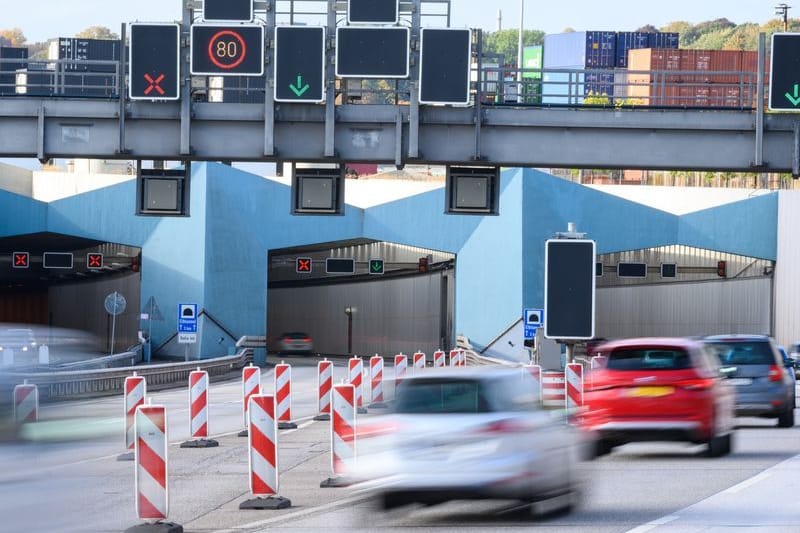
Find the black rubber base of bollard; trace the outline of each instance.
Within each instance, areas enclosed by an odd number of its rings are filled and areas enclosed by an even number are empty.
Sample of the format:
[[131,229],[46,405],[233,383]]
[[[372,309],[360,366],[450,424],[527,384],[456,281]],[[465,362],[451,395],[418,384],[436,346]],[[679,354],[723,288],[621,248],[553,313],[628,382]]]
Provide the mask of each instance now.
[[246,429],[244,430],[243,430],[238,433],[238,437],[248,437],[249,435],[248,430]]
[[336,477],[334,478],[328,478],[320,483],[320,488],[337,488],[348,487],[353,484],[350,479],[343,477]]
[[358,414],[368,414],[368,412],[367,408],[363,407],[358,407],[356,411],[357,411]]
[[120,455],[117,457],[117,461],[131,461],[135,460],[135,453],[133,452],[127,452],[129,453],[124,453]]
[[331,419],[329,414],[325,413],[326,414],[320,414],[314,417],[313,421],[330,421],[330,419]]
[[297,429],[297,424],[293,422],[287,422],[283,421],[285,422],[278,422],[278,429],[280,430],[293,429]]
[[388,408],[387,404],[382,402],[378,402],[374,403],[370,403],[369,408],[381,409],[385,409]]
[[184,530],[182,525],[168,522],[160,522],[153,524],[140,524],[126,529],[124,533],[183,533]]
[[181,443],[180,448],[207,448],[218,447],[219,445],[218,441],[211,439],[199,439],[197,440],[192,440]]
[[239,509],[268,510],[276,510],[290,508],[291,506],[291,502],[288,498],[271,496],[266,498],[260,497],[245,501],[240,504]]

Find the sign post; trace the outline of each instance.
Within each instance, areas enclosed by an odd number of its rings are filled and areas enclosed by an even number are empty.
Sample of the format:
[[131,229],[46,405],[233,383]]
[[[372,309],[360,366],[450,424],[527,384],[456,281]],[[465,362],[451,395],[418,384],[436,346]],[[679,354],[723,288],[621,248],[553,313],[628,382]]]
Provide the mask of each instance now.
[[189,349],[188,344],[193,344],[197,342],[197,304],[178,304],[178,318],[177,320],[178,344],[185,344],[185,361],[189,360]]
[[104,308],[112,317],[112,329],[111,338],[110,355],[114,355],[115,330],[116,316],[124,312],[126,305],[126,300],[123,295],[115,291],[107,296],[104,301]]
[[570,223],[568,232],[556,234],[556,238],[546,240],[544,289],[545,299],[544,315],[548,317],[544,327],[546,338],[555,339],[567,345],[566,363],[573,362],[574,341],[594,338],[595,320],[595,242],[584,238],[586,234],[576,233],[574,223]]

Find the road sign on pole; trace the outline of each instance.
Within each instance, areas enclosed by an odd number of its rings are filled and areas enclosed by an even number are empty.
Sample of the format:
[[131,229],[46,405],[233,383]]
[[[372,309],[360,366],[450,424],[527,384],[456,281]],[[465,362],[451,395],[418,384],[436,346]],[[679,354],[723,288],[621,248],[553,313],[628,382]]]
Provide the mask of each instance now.
[[197,333],[197,304],[178,304],[178,333]]
[[234,25],[228,26],[201,24],[193,24],[191,28],[191,75],[226,76],[261,76],[264,72],[264,25]]
[[206,22],[249,22],[253,20],[253,0],[203,0],[203,20]]
[[421,32],[420,87],[419,103],[424,104],[443,104],[466,105],[470,102],[471,31],[467,29],[439,29],[423,28]]
[[567,340],[580,340],[594,338],[595,317],[594,313],[595,301],[595,241],[580,239],[551,239],[546,241],[545,258],[545,314],[547,318],[545,325],[545,337],[550,339]]
[[179,25],[171,23],[155,24],[131,23],[129,27],[130,35],[129,60],[130,66],[129,97],[132,100],[176,100],[180,98],[179,87],[180,74],[179,76],[180,30]]
[[772,110],[800,112],[800,33],[776,33],[772,35],[769,89],[769,109]]
[[325,28],[306,26],[277,26],[275,30],[275,67],[274,100],[281,102],[295,102],[320,103],[325,100]]

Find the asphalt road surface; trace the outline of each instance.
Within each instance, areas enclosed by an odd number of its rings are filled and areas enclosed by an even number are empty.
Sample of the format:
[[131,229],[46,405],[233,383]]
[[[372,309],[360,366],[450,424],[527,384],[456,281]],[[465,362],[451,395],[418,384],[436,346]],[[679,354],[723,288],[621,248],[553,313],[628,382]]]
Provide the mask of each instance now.
[[[169,426],[169,518],[189,532],[390,530],[395,531],[475,531],[531,529],[542,532],[718,532],[727,531],[800,532],[800,514],[796,503],[800,488],[800,428],[778,429],[773,420],[739,419],[733,455],[716,459],[703,457],[703,446],[651,443],[622,446],[606,457],[578,465],[583,482],[581,503],[571,514],[537,517],[515,502],[455,502],[433,507],[411,506],[383,513],[366,497],[346,488],[320,489],[318,484],[330,475],[329,423],[311,420],[316,411],[316,358],[286,358],[293,366],[293,414],[300,428],[279,432],[280,495],[290,499],[293,507],[279,511],[239,511],[239,503],[249,498],[246,439],[235,436],[243,426],[239,380],[211,384],[210,429],[221,446],[207,449],[182,449],[177,445],[188,438],[188,392],[184,389],[153,393],[153,403],[167,406]],[[124,450],[121,397],[42,406],[41,418],[50,422],[29,433],[34,442],[0,444],[0,513],[3,531],[94,532],[121,531],[140,522],[135,514],[133,462],[116,460]],[[272,369],[262,371],[262,388],[272,392]],[[345,377],[345,360],[336,360],[335,383]],[[391,364],[384,372],[391,379]]]

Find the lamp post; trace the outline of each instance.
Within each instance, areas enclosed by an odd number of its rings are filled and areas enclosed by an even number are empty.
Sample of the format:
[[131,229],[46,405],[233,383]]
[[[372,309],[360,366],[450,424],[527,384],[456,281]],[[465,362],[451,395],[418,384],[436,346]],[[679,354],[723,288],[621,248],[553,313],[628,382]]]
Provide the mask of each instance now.
[[775,14],[782,18],[783,22],[783,27],[784,25],[783,31],[786,32],[788,31],[788,11],[791,7],[784,3],[781,3],[775,7]]
[[517,64],[518,68],[517,93],[517,102],[520,103],[523,101],[522,93],[523,63],[523,41],[524,19],[524,0],[520,0],[520,17],[518,41],[518,58]]

